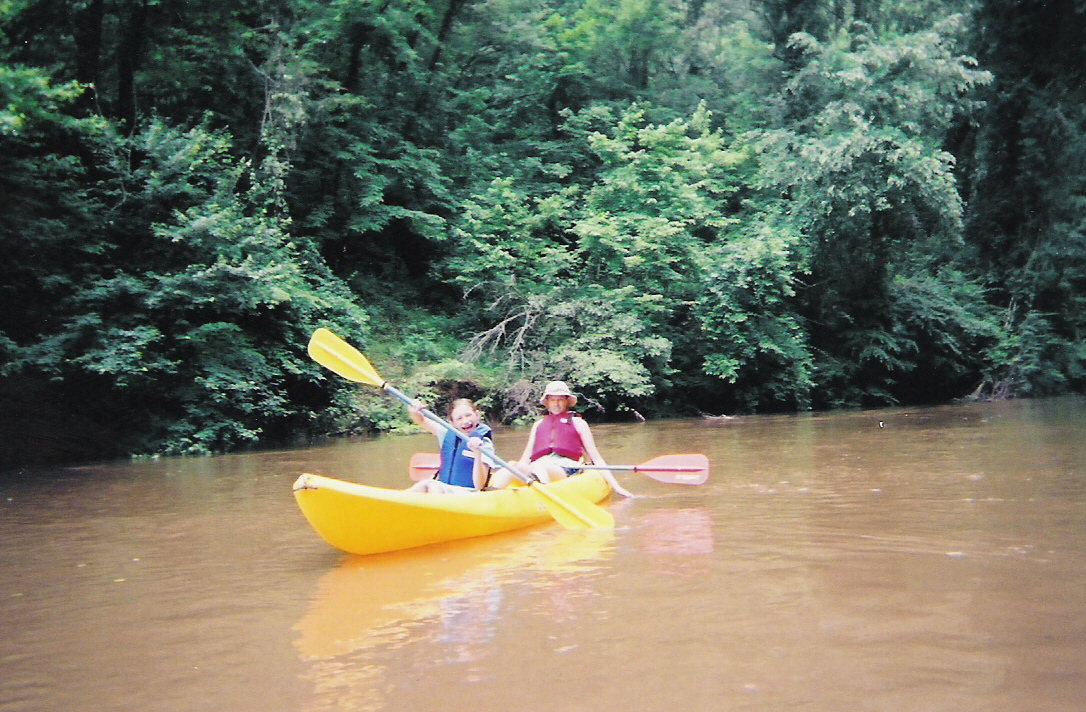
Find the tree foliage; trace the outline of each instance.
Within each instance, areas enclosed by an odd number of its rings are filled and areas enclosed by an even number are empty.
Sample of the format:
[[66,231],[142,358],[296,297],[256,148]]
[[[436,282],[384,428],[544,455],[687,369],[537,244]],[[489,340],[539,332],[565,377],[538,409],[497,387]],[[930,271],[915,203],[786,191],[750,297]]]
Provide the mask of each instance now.
[[228,4],[171,0],[14,0],[0,3],[0,238],[6,260],[0,264],[0,377],[6,462],[147,452],[209,452],[361,427],[400,428],[403,411],[324,375],[303,355],[308,333],[322,323],[369,349],[388,371],[436,398],[468,392],[507,419],[529,414],[539,380],[567,378],[596,415],[754,411],[948,400],[965,395],[1042,395],[1082,389],[1086,381],[1086,132],[1082,3],[1060,0],[1035,8],[1004,0],[813,2],[806,0],[531,0],[245,0]]
[[[940,280],[940,267],[948,264],[962,247],[962,203],[954,173],[955,157],[941,147],[947,131],[957,117],[975,110],[974,90],[990,80],[990,75],[952,49],[962,19],[954,16],[929,30],[880,41],[866,25],[857,24],[824,43],[804,33],[791,36],[799,67],[780,93],[777,126],[757,132],[754,140],[763,159],[759,183],[786,196],[776,204],[794,230],[802,234],[807,273],[801,308],[816,356],[816,402],[821,405],[858,405],[906,399],[913,385],[904,375],[918,367],[916,344],[904,335],[913,329],[895,318],[912,319],[910,311],[895,303],[905,286]],[[929,344],[943,343],[934,333]],[[940,385],[953,386],[952,378]]]
[[994,71],[995,80],[985,96],[986,106],[976,129],[962,137],[970,159],[965,188],[972,198],[966,217],[965,235],[972,252],[965,267],[978,275],[992,292],[991,301],[1002,310],[1001,340],[994,348],[986,375],[985,392],[1049,395],[1083,387],[1086,382],[1086,312],[1082,309],[1086,285],[1086,59],[1086,49],[1079,39],[1086,30],[1086,9],[1079,3],[1062,1],[1035,8],[994,0],[982,1],[975,26],[979,58]]

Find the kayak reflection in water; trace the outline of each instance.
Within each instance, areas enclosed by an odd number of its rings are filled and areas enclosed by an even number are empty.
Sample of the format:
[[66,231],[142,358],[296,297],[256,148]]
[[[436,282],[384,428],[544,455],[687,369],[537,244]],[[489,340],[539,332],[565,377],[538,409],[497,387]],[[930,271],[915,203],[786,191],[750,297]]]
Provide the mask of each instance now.
[[[586,461],[594,465],[607,465],[597,448],[588,423],[570,409],[577,403],[577,398],[563,381],[553,381],[547,384],[540,402],[547,409],[547,413],[533,425],[527,443],[519,461],[511,464],[525,474],[530,472],[546,484],[579,472]],[[498,488],[508,486],[514,475],[503,468],[496,471],[491,478],[491,487]],[[626,497],[634,495],[620,485],[609,470],[599,470],[614,492]]]
[[434,434],[440,443],[441,453],[441,465],[434,478],[418,481],[408,491],[448,494],[469,494],[483,489],[487,486],[491,468],[480,454],[482,449],[494,450],[490,427],[482,422],[482,414],[470,399],[456,399],[449,404],[448,418],[455,427],[469,436],[466,445],[461,437],[441,424],[422,416],[424,404],[416,400],[409,409],[411,420]]

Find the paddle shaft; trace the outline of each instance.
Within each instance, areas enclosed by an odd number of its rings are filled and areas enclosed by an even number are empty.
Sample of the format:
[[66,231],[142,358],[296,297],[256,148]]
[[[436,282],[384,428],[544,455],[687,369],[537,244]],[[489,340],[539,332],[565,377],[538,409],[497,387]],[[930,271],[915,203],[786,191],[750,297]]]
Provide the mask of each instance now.
[[[707,481],[709,473],[709,463],[707,458],[700,454],[682,454],[680,455],[664,455],[636,465],[614,465],[582,464],[579,469],[609,470],[615,472],[638,472],[662,483],[686,485],[699,485]],[[410,478],[417,481],[431,477],[440,469],[441,459],[439,453],[417,453],[411,457],[409,469]]]
[[644,472],[648,471],[659,472],[699,472],[705,469],[701,467],[673,467],[669,466],[653,467],[647,467],[639,465],[605,465],[579,464],[575,467],[579,469],[594,469],[624,472]]
[[[623,472],[675,472],[679,473],[700,472],[706,469],[705,467],[689,467],[661,466],[657,467],[641,465],[608,465],[578,464],[577,468],[582,470],[589,469]],[[440,453],[418,453],[416,457],[425,455],[427,456],[422,465],[412,465],[413,468],[424,470],[437,470],[440,466]],[[435,458],[435,462],[430,462],[429,457]]]
[[671,484],[696,485],[704,483],[708,477],[707,467],[686,467],[670,466],[648,467],[637,465],[624,466],[583,465],[579,468],[584,470],[595,469],[604,469],[616,472],[637,472],[645,475],[655,480]]

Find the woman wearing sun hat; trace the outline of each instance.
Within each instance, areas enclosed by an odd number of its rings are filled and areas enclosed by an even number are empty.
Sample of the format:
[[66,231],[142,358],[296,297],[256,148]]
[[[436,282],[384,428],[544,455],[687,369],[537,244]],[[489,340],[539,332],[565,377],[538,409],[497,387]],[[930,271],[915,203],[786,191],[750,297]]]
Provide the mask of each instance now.
[[[563,478],[580,471],[580,465],[586,462],[603,466],[607,464],[597,449],[588,423],[570,410],[577,402],[576,396],[563,381],[551,381],[545,388],[540,402],[548,412],[533,425],[523,453],[516,465],[524,472],[530,471],[544,483]],[[619,484],[608,469],[600,471],[614,491],[626,497],[634,496]],[[491,485],[497,487],[506,486],[513,476],[504,470],[494,474]]]

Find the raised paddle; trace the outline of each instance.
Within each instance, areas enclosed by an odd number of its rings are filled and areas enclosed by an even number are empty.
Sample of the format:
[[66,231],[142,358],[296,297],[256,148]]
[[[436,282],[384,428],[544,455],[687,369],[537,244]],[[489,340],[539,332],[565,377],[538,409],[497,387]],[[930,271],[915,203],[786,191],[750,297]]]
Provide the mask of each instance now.
[[[582,469],[605,469],[615,472],[627,471],[638,472],[658,481],[669,484],[698,485],[706,483],[709,476],[709,465],[707,457],[701,454],[677,454],[660,456],[638,465],[584,465]],[[420,453],[413,454],[409,462],[409,474],[412,480],[417,481],[432,478],[440,467],[440,453]]]
[[[320,328],[314,332],[308,346],[308,353],[314,360],[345,378],[377,387],[411,406],[414,401],[383,379],[362,353],[358,351],[327,329]],[[559,493],[533,476],[525,475],[500,459],[492,449],[486,449],[485,455],[497,464],[508,469],[511,473],[538,493],[551,516],[565,528],[614,528],[614,517],[602,508],[578,495],[569,492]],[[464,440],[469,440],[467,435],[427,409],[422,409],[423,416],[443,426]]]

